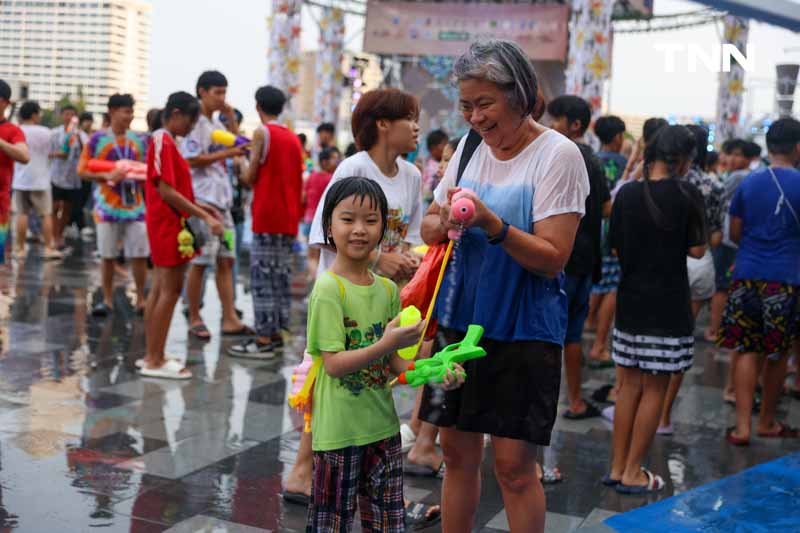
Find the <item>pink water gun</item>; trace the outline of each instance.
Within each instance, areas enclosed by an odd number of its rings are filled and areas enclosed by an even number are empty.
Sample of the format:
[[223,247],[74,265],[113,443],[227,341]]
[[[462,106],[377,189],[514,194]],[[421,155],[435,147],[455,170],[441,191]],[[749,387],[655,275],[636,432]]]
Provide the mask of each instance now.
[[450,209],[453,217],[461,223],[462,229],[452,229],[448,231],[448,237],[451,241],[458,240],[461,236],[463,232],[463,224],[467,223],[475,215],[475,206],[470,196],[477,196],[471,189],[462,188],[452,196]]
[[141,181],[145,181],[147,176],[147,165],[142,162],[124,159],[123,160],[113,161],[98,159],[90,159],[87,164],[88,172],[97,173],[109,173],[118,168],[124,169],[125,175],[125,179]]
[[311,418],[312,394],[314,382],[322,362],[321,357],[314,360],[310,354],[304,351],[304,357],[302,362],[294,369],[291,377],[292,385],[292,391],[288,398],[288,402],[290,407],[302,413],[304,417],[304,432],[311,432]]

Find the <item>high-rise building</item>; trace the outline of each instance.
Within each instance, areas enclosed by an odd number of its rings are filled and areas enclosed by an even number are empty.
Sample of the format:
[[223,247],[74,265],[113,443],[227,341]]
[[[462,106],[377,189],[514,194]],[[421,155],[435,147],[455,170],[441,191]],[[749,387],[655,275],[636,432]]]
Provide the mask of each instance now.
[[97,113],[105,112],[108,96],[116,92],[131,93],[136,101],[135,115],[137,124],[143,125],[149,102],[149,62],[151,30],[150,12],[152,7],[149,1],[137,0],[102,0],[96,1],[74,0],[0,0],[0,78],[26,82],[29,88],[28,99],[36,100],[44,107],[51,107],[66,94],[75,97],[80,89],[87,104],[87,110]]

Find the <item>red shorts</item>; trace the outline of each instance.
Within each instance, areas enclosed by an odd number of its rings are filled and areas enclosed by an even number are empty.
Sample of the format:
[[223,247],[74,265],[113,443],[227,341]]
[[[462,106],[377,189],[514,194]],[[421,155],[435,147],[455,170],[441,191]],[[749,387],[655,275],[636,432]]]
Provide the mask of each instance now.
[[178,235],[182,228],[180,223],[177,217],[169,217],[161,220],[147,219],[147,232],[150,245],[151,257],[153,264],[160,267],[172,267],[182,265],[190,261],[193,256],[189,257],[185,257],[180,254],[178,247]]

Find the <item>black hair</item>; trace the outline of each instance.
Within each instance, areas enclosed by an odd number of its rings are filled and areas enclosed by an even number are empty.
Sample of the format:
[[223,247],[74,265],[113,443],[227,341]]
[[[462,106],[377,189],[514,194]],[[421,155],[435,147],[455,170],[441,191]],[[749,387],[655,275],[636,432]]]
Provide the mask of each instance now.
[[429,151],[434,147],[445,142],[447,142],[449,137],[445,131],[441,129],[436,129],[429,133],[426,139],[426,146]]
[[176,111],[191,118],[192,121],[196,119],[200,112],[200,104],[197,98],[188,93],[183,91],[179,91],[169,95],[167,102],[161,114],[162,122],[166,120]]
[[790,118],[782,118],[772,123],[769,128],[766,135],[766,139],[768,150],[771,153],[782,155],[787,155],[791,154],[797,145],[800,144],[800,121]]
[[351,156],[356,154],[358,151],[356,144],[352,141],[346,148],[344,156],[345,156],[345,158],[351,157]]
[[550,101],[547,105],[547,111],[553,118],[566,117],[570,126],[576,120],[580,122],[580,135],[583,135],[590,124],[591,120],[591,106],[587,101],[580,97],[573,95],[562,95]]
[[77,109],[74,105],[70,104],[66,104],[60,108],[60,113],[62,113],[65,111],[72,111],[76,113],[77,113]]
[[363,202],[366,198],[370,203],[370,207],[376,207],[381,215],[381,235],[378,243],[382,241],[386,230],[388,211],[388,203],[385,195],[379,184],[371,179],[363,177],[348,177],[335,182],[327,192],[322,214],[322,224],[325,244],[336,247],[335,243],[330,235],[333,211],[338,204],[348,197],[355,196]]
[[338,148],[334,147],[326,147],[321,150],[319,154],[318,160],[321,165],[324,161],[330,160],[334,153],[335,154],[340,154]]
[[726,154],[731,154],[737,150],[741,151],[743,155],[745,154],[747,141],[743,139],[738,138],[734,138],[726,141],[722,144],[722,151]]
[[6,82],[0,78],[0,99],[10,100],[12,93],[10,85]]
[[107,106],[109,110],[113,109],[129,107],[127,108],[133,108],[135,104],[134,98],[129,94],[122,94],[116,93],[109,97],[108,104]]
[[305,133],[300,133],[297,135],[302,147],[305,148],[305,146],[307,142],[307,137]]
[[267,85],[258,89],[255,94],[255,99],[258,106],[263,113],[274,116],[279,116],[282,112],[287,98],[281,90],[271,85]]
[[611,115],[599,117],[595,122],[594,131],[602,144],[606,145],[611,143],[617,135],[626,131],[626,126],[623,120],[617,116]]
[[323,122],[317,127],[316,132],[317,133],[327,132],[331,134],[335,134],[335,127],[333,123],[329,122]]
[[41,109],[37,101],[25,101],[20,107],[19,111],[19,115],[20,119],[24,120],[28,120],[32,118],[34,114],[40,113]]
[[151,108],[146,115],[146,122],[148,126],[148,132],[155,132],[163,126],[163,110],[158,108]]
[[87,111],[83,111],[79,116],[79,122],[82,122],[88,120],[94,122],[94,117],[92,113]]
[[200,99],[200,89],[208,90],[213,87],[227,87],[228,83],[226,77],[219,71],[212,70],[203,72],[199,77],[196,84],[196,96]]
[[102,120],[105,122],[109,122],[110,120],[110,114],[107,112],[103,112],[102,115]]
[[649,144],[651,140],[653,140],[656,134],[661,128],[669,125],[665,119],[661,118],[654,117],[646,120],[643,125],[643,138],[645,144]]
[[457,137],[449,140],[448,143],[453,151],[453,153],[455,153],[461,140],[461,138]]
[[744,154],[748,159],[752,159],[760,156],[762,152],[761,146],[756,143],[752,141],[745,141],[744,150]]
[[708,172],[712,172],[714,166],[718,163],[719,159],[719,153],[713,150],[706,153],[706,158],[704,171]]
[[[670,222],[666,220],[663,214],[656,204],[652,196],[649,183],[649,168],[652,163],[660,161],[666,164],[671,178],[679,178],[677,174],[678,169],[684,162],[695,160],[696,142],[694,135],[687,127],[679,125],[666,125],[658,130],[651,142],[647,144],[644,151],[643,188],[646,208],[655,221],[657,226],[663,229],[672,229]],[[700,220],[704,220],[704,207],[701,196],[698,200],[687,191],[685,180],[677,179],[676,182],[681,193],[689,199],[692,208]],[[702,235],[707,235],[704,227]]]
[[692,166],[704,171],[706,164],[706,159],[708,152],[708,141],[709,133],[707,129],[696,124],[687,124],[686,127],[692,133],[695,143],[695,147],[696,151]]

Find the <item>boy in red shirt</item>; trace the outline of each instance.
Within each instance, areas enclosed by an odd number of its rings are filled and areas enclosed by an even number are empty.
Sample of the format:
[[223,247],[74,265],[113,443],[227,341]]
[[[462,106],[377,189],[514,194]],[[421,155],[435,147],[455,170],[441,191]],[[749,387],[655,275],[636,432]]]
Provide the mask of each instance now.
[[303,154],[299,139],[291,130],[277,122],[287,99],[281,90],[271,86],[258,88],[255,96],[256,108],[262,123],[253,134],[249,169],[241,181],[253,187],[252,215],[253,223],[253,240],[251,248],[251,288],[253,299],[257,338],[231,347],[228,352],[232,356],[266,359],[273,357],[274,351],[283,347],[281,330],[288,330],[289,321],[292,251],[302,212],[302,192]]
[[147,153],[147,175],[145,200],[147,232],[154,266],[153,285],[147,300],[145,313],[146,343],[147,350],[145,358],[137,363],[143,376],[173,379],[189,379],[193,375],[174,357],[167,358],[164,349],[175,305],[182,291],[186,264],[195,254],[179,250],[178,235],[183,229],[184,220],[190,216],[197,217],[205,221],[213,235],[223,235],[223,226],[221,221],[195,203],[189,166],[176,147],[174,137],[188,135],[197,119],[200,107],[196,98],[184,91],[171,94],[163,112],[163,128],[154,132],[150,138]]
[[0,79],[0,264],[5,263],[5,243],[8,232],[10,216],[11,187],[15,161],[26,165],[29,160],[29,154],[24,134],[20,128],[12,124],[5,119],[5,110],[10,105],[11,93],[11,88],[6,82]]
[[[341,157],[339,150],[335,147],[322,148],[318,159],[321,170],[312,173],[305,182],[303,192],[304,205],[305,207],[301,232],[304,237],[308,237],[310,229],[318,204],[340,161]],[[318,247],[308,247],[308,280],[315,279],[319,261],[320,251]]]

